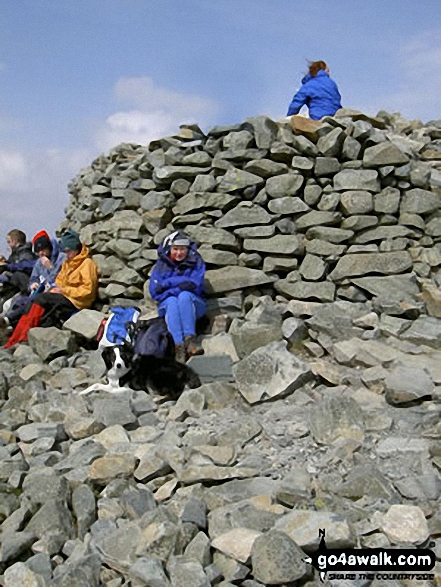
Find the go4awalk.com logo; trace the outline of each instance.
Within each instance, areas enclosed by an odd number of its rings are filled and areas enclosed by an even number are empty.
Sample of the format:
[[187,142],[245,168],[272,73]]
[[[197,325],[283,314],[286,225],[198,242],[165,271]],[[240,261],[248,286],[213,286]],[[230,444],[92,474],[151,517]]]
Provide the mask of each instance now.
[[328,579],[381,579],[385,580],[394,579],[400,580],[404,579],[425,580],[433,579],[434,575],[428,572],[433,569],[436,560],[434,552],[429,549],[388,549],[384,548],[368,549],[328,549],[325,540],[325,529],[319,529],[320,544],[317,551],[303,561],[310,564],[319,571],[321,581],[323,582],[329,573]]

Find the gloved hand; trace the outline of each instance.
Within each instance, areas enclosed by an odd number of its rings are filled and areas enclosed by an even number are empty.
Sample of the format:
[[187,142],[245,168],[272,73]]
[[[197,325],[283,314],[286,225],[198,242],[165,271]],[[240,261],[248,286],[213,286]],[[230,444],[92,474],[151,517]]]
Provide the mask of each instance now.
[[155,290],[156,292],[156,294],[160,294],[164,292],[167,289],[160,285],[157,285]]
[[185,281],[181,283],[180,283],[178,287],[182,290],[185,291],[189,291],[191,292],[195,290],[196,289],[196,285],[193,282],[189,281]]

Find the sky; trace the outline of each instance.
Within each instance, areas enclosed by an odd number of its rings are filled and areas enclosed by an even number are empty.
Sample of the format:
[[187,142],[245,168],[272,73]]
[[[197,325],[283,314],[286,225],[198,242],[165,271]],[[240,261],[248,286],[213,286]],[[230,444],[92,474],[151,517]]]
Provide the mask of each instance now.
[[175,133],[181,124],[197,122],[206,131],[213,126],[240,122],[249,117],[264,113],[276,119],[283,116],[307,69],[307,60],[326,60],[341,92],[343,105],[374,115],[381,109],[426,121],[441,117],[441,0],[307,0],[117,0],[0,0],[0,252],[6,253],[5,238],[11,228],[23,229],[30,238],[42,228],[52,233],[63,218],[69,198],[67,185],[80,169],[121,142],[128,141],[147,145],[150,140]]

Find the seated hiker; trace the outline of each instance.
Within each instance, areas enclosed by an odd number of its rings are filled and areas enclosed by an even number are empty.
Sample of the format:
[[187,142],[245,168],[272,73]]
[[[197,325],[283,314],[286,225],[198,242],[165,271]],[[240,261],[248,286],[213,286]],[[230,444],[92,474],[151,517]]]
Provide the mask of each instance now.
[[168,329],[174,340],[176,348],[176,359],[183,364],[188,356],[203,353],[202,349],[196,340],[196,319],[201,317],[205,314],[206,308],[203,283],[205,274],[205,265],[197,249],[196,244],[180,231],[176,231],[165,238],[163,242],[158,248],[158,260],[154,267],[150,278],[149,289],[152,298],[158,302],[158,314],[165,317]]
[[60,251],[59,245],[57,239],[50,239],[49,235],[43,230],[36,234],[32,240],[33,249],[38,258],[34,266],[29,280],[28,291],[17,295],[12,304],[2,318],[0,315],[0,328],[15,327],[22,315],[28,312],[32,303],[34,294],[48,290],[55,285],[55,280],[67,255]]
[[5,301],[14,295],[19,292],[26,293],[28,288],[29,279],[37,258],[32,251],[31,244],[26,242],[26,237],[25,233],[17,229],[13,229],[7,234],[6,243],[10,249],[11,253],[8,259],[3,258],[0,262],[0,282],[1,286],[0,297],[0,305],[2,306]]
[[287,116],[296,115],[305,104],[309,110],[309,118],[316,120],[320,119],[326,116],[333,116],[341,107],[341,97],[337,85],[329,76],[329,69],[324,61],[309,62],[309,73],[302,80],[302,86],[293,98],[288,110]]
[[27,340],[28,331],[35,326],[59,326],[76,311],[90,307],[95,299],[98,285],[98,273],[96,264],[89,256],[89,251],[87,247],[81,244],[79,236],[75,231],[67,230],[62,236],[60,242],[60,248],[66,254],[66,258],[55,281],[55,285],[46,292],[37,294],[33,297],[31,306],[28,313],[23,315],[18,322],[8,342],[4,347],[8,348],[19,342]]

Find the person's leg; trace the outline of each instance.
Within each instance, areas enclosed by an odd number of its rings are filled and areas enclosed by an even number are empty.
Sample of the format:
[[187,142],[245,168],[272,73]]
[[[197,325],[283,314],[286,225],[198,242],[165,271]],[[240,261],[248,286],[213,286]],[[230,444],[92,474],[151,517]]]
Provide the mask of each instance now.
[[195,336],[196,332],[195,327],[196,323],[196,319],[204,315],[206,308],[205,302],[200,298],[191,292],[183,291],[177,296],[180,317],[182,325],[184,337]]
[[30,296],[26,295],[20,294],[14,301],[10,308],[6,311],[5,317],[9,323],[10,326],[15,327],[19,320],[22,315],[28,313],[32,304],[32,300]]
[[174,297],[169,297],[161,303],[158,309],[159,316],[165,316],[167,327],[173,338],[176,345],[183,344],[183,328],[180,315],[178,302],[178,298]]
[[185,348],[188,356],[198,355],[203,353],[203,349],[196,339],[196,319],[202,316],[205,312],[206,307],[204,300],[193,294],[192,292],[184,291],[178,297],[179,311],[183,327]]
[[36,294],[33,299],[33,303],[37,304],[43,307],[45,311],[41,324],[42,327],[56,326],[59,327],[78,309],[63,295],[58,293],[48,293],[44,293]]
[[19,291],[24,294],[26,294],[28,290],[30,276],[28,274],[21,271],[16,271],[11,274],[10,281],[11,285]]

